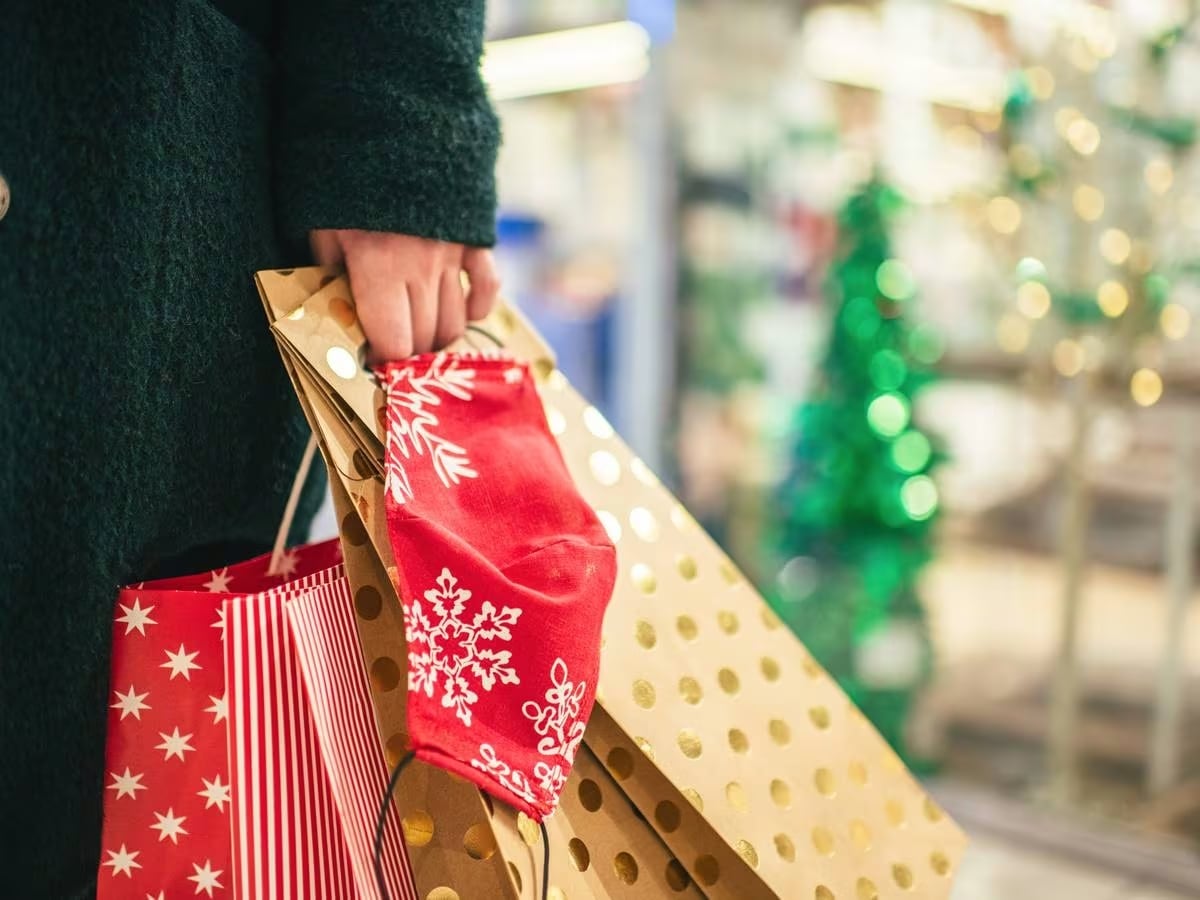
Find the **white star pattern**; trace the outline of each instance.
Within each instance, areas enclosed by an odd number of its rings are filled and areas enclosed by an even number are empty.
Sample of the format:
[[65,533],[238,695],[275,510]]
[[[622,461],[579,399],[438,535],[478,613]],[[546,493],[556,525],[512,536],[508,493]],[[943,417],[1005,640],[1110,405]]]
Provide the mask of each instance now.
[[209,694],[209,699],[213,701],[212,705],[203,711],[211,713],[214,715],[213,725],[217,724],[228,718],[228,701],[226,696],[218,697]]
[[178,845],[178,836],[190,834],[182,827],[182,823],[186,820],[186,816],[175,816],[172,808],[168,808],[165,815],[157,812],[153,813],[159,822],[148,827],[160,831],[160,841],[170,838],[174,844]]
[[183,644],[180,644],[179,650],[175,653],[166,650],[168,662],[161,664],[160,668],[167,668],[171,670],[171,681],[178,675],[182,675],[185,679],[190,681],[190,671],[198,670],[202,667],[193,662],[199,651],[187,653]]
[[206,590],[213,593],[225,593],[229,592],[230,583],[233,577],[228,574],[228,567],[222,569],[213,571],[210,580],[202,585]]
[[224,888],[219,882],[218,877],[223,874],[223,870],[212,871],[211,860],[206,860],[203,867],[193,863],[194,875],[187,878],[197,884],[195,893],[200,894],[203,890],[211,899],[213,889]]
[[297,568],[299,560],[298,555],[294,549],[288,549],[281,555],[276,572],[274,573],[276,577],[285,578],[291,577],[295,572]]
[[149,614],[154,610],[155,606],[149,606],[143,609],[136,597],[132,607],[128,607],[119,603],[120,608],[126,615],[118,617],[114,621],[126,624],[125,635],[129,635],[132,631],[137,630],[142,636],[146,635],[145,626],[158,624],[155,620],[151,619]]
[[507,384],[511,385],[520,383],[523,378],[523,370],[519,367],[514,366],[504,371],[504,379]]
[[201,779],[205,786],[205,790],[199,791],[198,795],[206,799],[205,809],[217,806],[220,812],[224,813],[224,803],[231,802],[230,793],[231,785],[221,783],[220,773],[211,781],[203,778]]
[[142,868],[141,864],[136,862],[136,857],[140,855],[140,851],[128,851],[124,842],[118,851],[106,851],[110,858],[102,864],[106,866],[112,866],[114,877],[119,874],[123,874],[132,880],[132,868]]
[[217,610],[218,617],[217,620],[212,623],[211,627],[221,630],[221,638],[224,642],[226,625],[225,610],[223,606]]
[[109,774],[115,780],[107,788],[117,791],[116,799],[127,796],[137,799],[137,790],[147,790],[146,786],[140,783],[145,773],[133,775],[127,766],[123,775],[118,775],[115,771]]
[[196,750],[188,742],[193,734],[181,735],[177,726],[171,735],[160,732],[160,736],[165,741],[154,748],[165,751],[164,762],[173,756],[177,756],[181,761],[185,760],[185,752]]
[[146,900],[165,900],[165,893],[161,890],[157,895],[153,895],[149,894],[146,895]]
[[121,710],[121,720],[125,719],[129,714],[140,721],[140,711],[151,709],[149,705],[143,702],[148,696],[148,692],[137,694],[132,684],[125,695],[118,691],[113,692],[119,701],[109,707]]

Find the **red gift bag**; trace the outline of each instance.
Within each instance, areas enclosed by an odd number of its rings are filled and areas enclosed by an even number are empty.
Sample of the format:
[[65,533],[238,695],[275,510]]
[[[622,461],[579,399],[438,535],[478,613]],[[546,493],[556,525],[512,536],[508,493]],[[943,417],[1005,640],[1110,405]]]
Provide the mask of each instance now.
[[[250,898],[378,898],[372,855],[376,817],[387,779],[357,644],[352,607],[336,540],[287,551],[276,575],[268,575],[269,556],[205,574],[142,584],[120,591],[114,623],[102,846],[98,900],[187,896]],[[394,810],[390,813],[382,867],[391,897],[415,896]]]

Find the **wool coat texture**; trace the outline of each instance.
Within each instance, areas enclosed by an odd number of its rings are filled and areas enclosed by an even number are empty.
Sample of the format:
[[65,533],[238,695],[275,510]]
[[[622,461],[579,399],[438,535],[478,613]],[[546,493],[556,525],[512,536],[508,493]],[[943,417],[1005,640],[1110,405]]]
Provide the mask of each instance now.
[[[0,895],[33,900],[91,896],[98,862],[110,637],[117,586],[176,569],[222,565],[270,545],[308,434],[283,372],[253,285],[253,271],[307,263],[306,234],[312,228],[358,228],[405,233],[474,245],[492,244],[497,123],[479,75],[485,0],[0,0],[0,175],[8,184],[12,204],[0,223],[0,770]],[[304,506],[310,516],[321,487],[310,485]]]

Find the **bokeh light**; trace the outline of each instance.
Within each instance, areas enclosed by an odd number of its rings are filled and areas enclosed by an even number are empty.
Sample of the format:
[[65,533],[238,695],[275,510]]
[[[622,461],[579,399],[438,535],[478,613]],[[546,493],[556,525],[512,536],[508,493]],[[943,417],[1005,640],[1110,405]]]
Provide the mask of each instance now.
[[926,365],[934,365],[941,359],[945,348],[945,341],[940,331],[927,324],[919,324],[914,327],[908,338],[908,351],[917,362]]
[[1055,369],[1061,374],[1067,377],[1073,377],[1081,371],[1085,362],[1085,352],[1080,343],[1071,339],[1062,339],[1056,343],[1052,356]]
[[1017,305],[1020,312],[1031,319],[1040,319],[1046,316],[1051,307],[1051,294],[1045,285],[1036,281],[1029,281],[1019,286],[1017,293]]
[[908,425],[911,413],[909,401],[901,395],[894,392],[878,395],[870,404],[867,411],[868,424],[876,433],[884,437],[894,437],[903,432]]
[[1171,340],[1182,340],[1189,333],[1191,316],[1188,309],[1177,303],[1169,303],[1163,309],[1160,315],[1160,325],[1164,335]]
[[900,435],[894,442],[891,449],[892,461],[900,471],[908,473],[916,473],[924,469],[929,462],[932,452],[932,447],[927,437],[919,431],[912,430]]
[[1163,384],[1161,376],[1155,370],[1147,368],[1138,369],[1132,376],[1130,383],[1130,393],[1137,404],[1144,407],[1152,406],[1161,398],[1163,391]]
[[991,199],[987,206],[986,213],[987,219],[992,228],[999,233],[1005,235],[1012,235],[1019,229],[1022,218],[1021,208],[1013,198],[1005,196],[999,196]]
[[1093,155],[1100,146],[1101,136],[1098,127],[1087,118],[1079,117],[1070,123],[1067,129],[1066,138],[1071,148],[1081,155],[1086,156]]
[[889,299],[896,301],[904,301],[912,298],[915,294],[915,280],[909,267],[901,261],[896,259],[890,259],[884,261],[878,268],[876,275],[876,284],[881,294]]
[[907,515],[913,520],[922,521],[929,518],[937,509],[938,501],[938,492],[935,484],[929,476],[923,475],[916,475],[905,480],[900,489],[900,495],[901,503]]
[[1132,248],[1132,243],[1127,233],[1117,228],[1108,228],[1102,234],[1100,240],[1101,253],[1107,262],[1115,266],[1123,265],[1129,259]]
[[1084,221],[1093,222],[1099,220],[1103,215],[1105,207],[1105,196],[1097,187],[1087,184],[1081,184],[1075,190],[1073,196],[1073,204],[1076,212]]
[[996,330],[996,340],[1003,351],[1010,353],[1020,353],[1028,347],[1030,336],[1030,326],[1027,319],[1010,313],[1003,316],[998,323]]
[[1045,264],[1040,260],[1034,257],[1024,257],[1018,263],[1016,267],[1016,276],[1019,281],[1034,280],[1044,279],[1047,275],[1047,270]]
[[899,353],[889,349],[885,349],[877,352],[872,356],[869,365],[869,375],[876,388],[882,391],[894,391],[902,386],[908,374],[908,367],[903,358]]
[[1097,292],[1097,302],[1104,315],[1114,319],[1123,314],[1129,306],[1129,294],[1124,285],[1114,280],[1109,280],[1101,284]]
[[1162,157],[1156,157],[1147,163],[1144,170],[1144,178],[1150,190],[1159,195],[1165,195],[1170,189],[1174,180],[1174,171],[1170,161]]

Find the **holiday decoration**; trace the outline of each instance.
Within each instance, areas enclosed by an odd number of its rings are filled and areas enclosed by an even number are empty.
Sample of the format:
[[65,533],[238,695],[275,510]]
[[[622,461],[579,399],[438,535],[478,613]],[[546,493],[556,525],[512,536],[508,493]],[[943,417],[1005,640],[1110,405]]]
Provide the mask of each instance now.
[[[545,846],[534,820],[505,802],[484,800],[475,785],[417,759],[395,785],[418,896],[525,898],[547,888],[550,896],[662,897],[876,896],[897,888],[945,898],[963,843],[962,835],[904,770],[898,758],[604,419],[565,382],[542,343],[510,308],[498,309],[457,351],[495,344],[530,365],[550,431],[557,439],[570,474],[618,550],[615,592],[604,618],[597,704],[564,784],[558,809],[545,820],[549,841]],[[345,278],[321,270],[258,273],[260,288],[286,365],[328,464],[383,756],[392,766],[410,751],[406,607],[472,588],[453,569],[441,585],[411,575],[432,564],[394,553],[385,510],[426,490],[415,482],[418,471],[443,496],[484,483],[489,469],[465,440],[445,434],[460,484],[445,488],[427,456],[400,454],[407,480],[392,473],[385,488],[388,409],[384,386],[354,363],[362,357],[363,339]],[[551,666],[547,683],[566,695],[575,673]],[[514,641],[492,641],[486,649],[500,652],[515,641],[529,614],[509,614]],[[503,597],[478,595],[502,614],[521,605]],[[549,852],[549,883],[543,881],[542,852]],[[539,719],[552,703],[532,698]]]
[[914,696],[930,670],[930,643],[916,588],[919,573],[931,556],[931,528],[938,510],[938,493],[930,474],[936,459],[932,441],[914,421],[914,401],[931,378],[929,367],[940,351],[939,340],[930,330],[909,323],[916,288],[908,267],[891,253],[889,227],[902,202],[890,187],[876,178],[854,194],[840,212],[837,251],[826,286],[832,313],[831,329],[816,388],[798,412],[793,466],[778,494],[777,517],[769,533],[771,554],[780,564],[772,599],[775,609],[896,749],[903,753],[905,723]]

